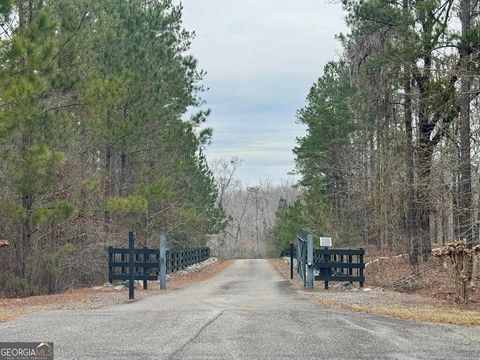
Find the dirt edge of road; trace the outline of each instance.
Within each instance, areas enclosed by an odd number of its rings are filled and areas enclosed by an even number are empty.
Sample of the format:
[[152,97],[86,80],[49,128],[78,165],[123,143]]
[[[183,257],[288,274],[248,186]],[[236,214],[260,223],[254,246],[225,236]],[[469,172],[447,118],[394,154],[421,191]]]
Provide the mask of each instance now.
[[[109,286],[94,287],[73,289],[61,294],[43,295],[24,298],[16,298],[0,299],[0,323],[11,320],[17,317],[34,312],[49,310],[72,310],[95,309],[101,308],[112,305],[128,303],[128,288],[126,287],[119,290]],[[218,274],[232,264],[233,260],[218,260],[212,264],[197,270],[168,278],[167,289],[162,291],[158,289],[158,281],[153,282],[149,282],[149,290],[143,290],[142,286],[137,286],[135,290],[135,299],[137,300],[148,296],[164,294],[181,289],[191,284],[197,283],[208,279]]]
[[391,291],[358,291],[344,290],[340,288],[335,288],[327,291],[320,288],[318,282],[316,290],[305,290],[296,273],[293,280],[290,279],[290,265],[286,263],[283,259],[269,259],[271,265],[295,288],[304,291],[309,298],[313,301],[326,306],[350,310],[351,311],[382,315],[405,320],[412,320],[466,326],[480,326],[480,310],[468,308],[464,308],[417,295],[402,293]]

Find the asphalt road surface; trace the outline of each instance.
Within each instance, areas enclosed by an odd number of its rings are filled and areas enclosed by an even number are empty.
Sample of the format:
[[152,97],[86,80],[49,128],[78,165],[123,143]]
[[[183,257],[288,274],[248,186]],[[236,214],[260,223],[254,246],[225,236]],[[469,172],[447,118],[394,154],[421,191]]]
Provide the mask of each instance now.
[[94,310],[41,312],[0,324],[0,341],[54,341],[56,359],[311,359],[480,359],[480,328],[466,328],[392,319],[387,317],[356,313],[323,307],[308,300],[302,292],[294,289],[264,260],[236,260],[233,265],[209,280],[175,291],[158,296],[151,296],[132,303]]

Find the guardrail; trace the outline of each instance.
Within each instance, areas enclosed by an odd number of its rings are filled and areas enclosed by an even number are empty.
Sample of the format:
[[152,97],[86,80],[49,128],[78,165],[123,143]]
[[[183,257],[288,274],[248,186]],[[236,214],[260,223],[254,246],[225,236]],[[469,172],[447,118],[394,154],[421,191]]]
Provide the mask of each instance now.
[[111,284],[114,280],[129,280],[129,298],[134,299],[134,280],[143,281],[144,290],[148,288],[148,281],[159,280],[161,289],[166,289],[166,274],[175,272],[183,269],[196,263],[202,262],[210,257],[210,249],[207,247],[202,247],[179,250],[170,250],[166,248],[166,239],[164,235],[160,235],[159,249],[139,248],[135,248],[134,244],[136,237],[134,232],[129,232],[129,248],[120,248],[108,247],[108,270],[109,268],[108,280]]

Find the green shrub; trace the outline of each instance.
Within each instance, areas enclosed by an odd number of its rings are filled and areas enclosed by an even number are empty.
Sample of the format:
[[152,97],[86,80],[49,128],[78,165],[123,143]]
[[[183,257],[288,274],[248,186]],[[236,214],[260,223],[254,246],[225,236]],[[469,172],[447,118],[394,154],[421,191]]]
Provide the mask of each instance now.
[[8,280],[6,285],[7,291],[10,294],[17,297],[25,297],[35,295],[39,293],[39,289],[38,285],[34,285],[25,279],[20,277],[13,277]]

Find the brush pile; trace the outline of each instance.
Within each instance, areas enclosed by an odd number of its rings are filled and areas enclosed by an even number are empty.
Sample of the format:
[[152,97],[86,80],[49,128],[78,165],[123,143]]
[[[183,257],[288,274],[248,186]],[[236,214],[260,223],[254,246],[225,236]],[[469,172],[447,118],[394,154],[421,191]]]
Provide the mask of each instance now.
[[470,300],[478,286],[479,266],[480,244],[470,249],[465,240],[460,240],[432,250],[432,255],[441,258],[444,262],[444,266],[450,270],[455,287],[458,300],[464,303]]

